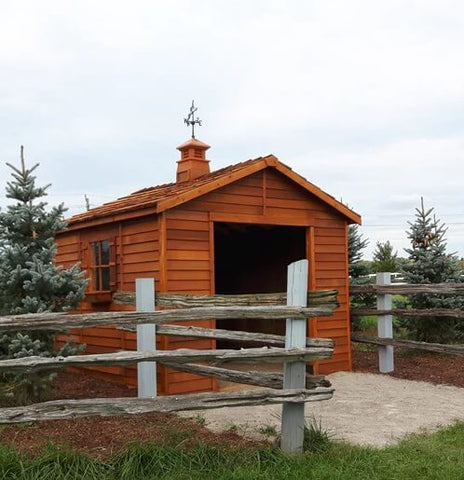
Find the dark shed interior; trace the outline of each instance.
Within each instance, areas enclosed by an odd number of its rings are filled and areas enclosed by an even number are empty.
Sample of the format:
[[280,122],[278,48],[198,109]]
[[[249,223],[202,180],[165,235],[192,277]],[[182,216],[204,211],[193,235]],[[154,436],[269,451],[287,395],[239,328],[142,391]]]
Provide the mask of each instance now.
[[[261,225],[254,225],[234,223],[214,223],[215,280],[215,293],[222,294],[269,293],[286,291],[287,275],[287,268],[288,264],[306,257],[306,228],[300,227]],[[283,335],[285,331],[285,320],[264,320],[238,319],[218,321],[216,327],[225,329],[279,334]]]

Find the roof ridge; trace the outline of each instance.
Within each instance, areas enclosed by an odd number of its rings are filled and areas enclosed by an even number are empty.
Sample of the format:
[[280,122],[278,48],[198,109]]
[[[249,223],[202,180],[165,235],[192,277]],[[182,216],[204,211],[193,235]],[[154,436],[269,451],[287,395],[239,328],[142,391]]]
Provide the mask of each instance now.
[[190,182],[180,183],[175,182],[162,184],[137,190],[134,192],[75,215],[68,219],[68,225],[75,224],[125,213],[131,211],[153,207],[155,214],[191,200],[199,196],[238,180],[244,176],[254,173],[268,167],[273,168],[336,209],[343,215],[347,216],[353,221],[359,223],[360,219],[358,214],[312,183],[286,165],[273,155],[270,154],[223,167],[201,176]]

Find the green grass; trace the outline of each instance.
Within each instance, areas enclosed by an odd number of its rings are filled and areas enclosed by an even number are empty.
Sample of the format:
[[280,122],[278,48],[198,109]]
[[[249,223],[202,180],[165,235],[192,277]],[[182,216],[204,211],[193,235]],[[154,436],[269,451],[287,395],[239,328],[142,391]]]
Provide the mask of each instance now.
[[[369,315],[365,316],[359,317],[357,327],[362,332],[371,334],[376,335],[377,329],[377,315]],[[401,295],[392,295],[392,304],[393,308],[407,308],[409,301],[408,297]],[[393,324],[395,328],[399,328],[399,321],[397,317],[393,317]]]
[[320,418],[319,420],[314,417],[307,421],[304,427],[304,432],[303,451],[305,452],[320,453],[329,450],[332,446],[331,438],[333,437],[333,433],[331,433],[323,427]]
[[294,480],[384,480],[430,479],[451,480],[464,479],[464,423],[460,423],[434,434],[413,436],[396,446],[384,449],[361,448],[333,442],[321,451],[291,457],[273,449],[253,450],[201,446],[188,450],[177,447],[148,444],[135,445],[105,462],[95,460],[83,455],[50,446],[39,457],[27,459],[6,448],[0,448],[0,478],[6,480],[147,480],[152,479],[201,480],[261,480],[283,479]]
[[359,317],[359,330],[373,334],[375,334],[377,330],[377,316],[375,315],[371,315],[369,316],[365,316]]

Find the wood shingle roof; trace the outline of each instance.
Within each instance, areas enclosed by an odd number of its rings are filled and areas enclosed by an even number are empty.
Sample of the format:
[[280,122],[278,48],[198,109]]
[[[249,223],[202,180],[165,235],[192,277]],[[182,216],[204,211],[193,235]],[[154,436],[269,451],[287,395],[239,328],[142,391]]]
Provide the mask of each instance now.
[[346,217],[350,223],[362,223],[359,215],[331,196],[296,173],[289,167],[281,162],[274,155],[269,155],[239,163],[217,170],[202,176],[191,182],[179,183],[171,183],[142,189],[133,193],[71,217],[68,221],[68,228],[72,229],[82,227],[87,223],[92,224],[99,220],[114,221],[125,218],[133,217],[132,213],[142,215],[161,212],[196,198],[268,167],[274,168],[287,177],[292,180]]

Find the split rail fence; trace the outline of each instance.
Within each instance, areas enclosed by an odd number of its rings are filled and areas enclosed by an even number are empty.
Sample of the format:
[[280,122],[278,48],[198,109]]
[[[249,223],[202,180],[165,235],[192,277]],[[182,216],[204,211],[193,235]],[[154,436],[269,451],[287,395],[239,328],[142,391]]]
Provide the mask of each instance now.
[[[25,406],[0,409],[0,424],[97,415],[101,416],[155,412],[168,412],[225,407],[283,403],[281,448],[292,453],[303,450],[304,403],[331,399],[334,390],[324,377],[307,375],[306,362],[332,357],[333,351],[333,340],[307,337],[307,319],[313,317],[330,316],[337,306],[336,291],[307,292],[308,263],[306,259],[289,265],[287,294],[266,294],[226,296],[206,296],[158,294],[156,304],[169,309],[155,311],[154,279],[137,279],[136,312],[103,312],[83,314],[49,313],[0,317],[0,331],[9,332],[33,330],[64,331],[74,328],[84,328],[105,325],[137,329],[137,351],[122,351],[104,354],[86,354],[64,357],[28,357],[0,361],[0,372],[30,373],[40,370],[93,365],[126,365],[136,362],[138,366],[139,398],[103,398],[49,401]],[[233,382],[250,384],[268,388],[156,397],[156,362],[181,371],[213,376]],[[199,320],[204,318],[225,319],[286,319],[286,336],[172,325],[164,323],[188,320]],[[156,334],[214,338],[240,341],[266,343],[267,347],[255,348],[208,350],[183,349],[168,351],[156,351]],[[248,372],[227,369],[219,366],[228,362],[249,363],[284,363],[284,373]],[[120,303],[133,301],[133,294],[119,294]],[[195,362],[209,362],[215,365],[200,365]]]
[[379,363],[379,372],[386,373],[394,371],[394,346],[398,347],[458,355],[464,355],[464,345],[431,343],[393,338],[393,316],[422,318],[429,317],[443,317],[464,319],[464,309],[406,309],[392,308],[392,295],[408,295],[422,294],[455,295],[464,296],[464,283],[414,284],[391,284],[391,273],[377,273],[376,278],[376,284],[364,285],[354,285],[349,288],[352,295],[361,294],[375,294],[377,298],[377,308],[351,308],[351,316],[362,316],[377,315],[378,337],[376,338],[356,333],[351,334],[352,341],[357,342],[378,345]]

